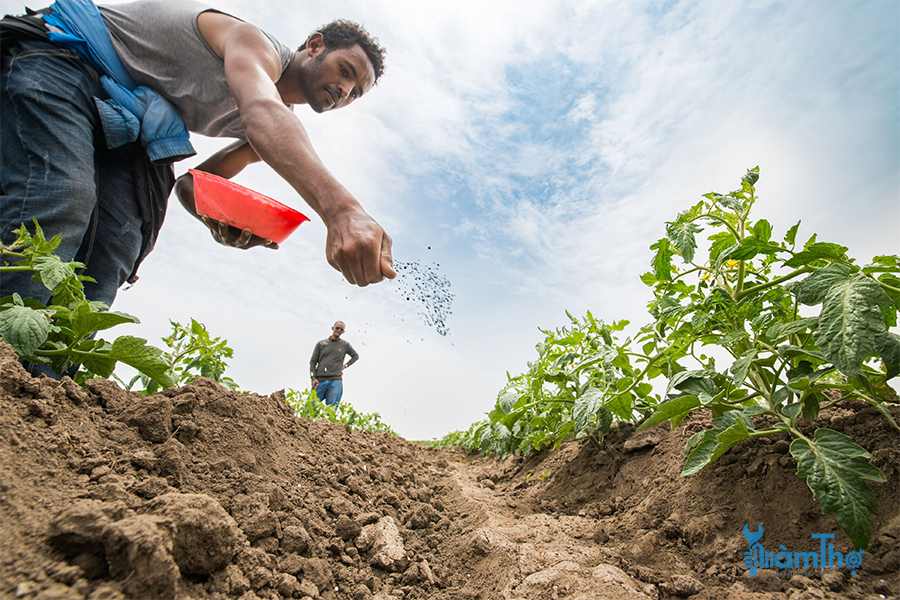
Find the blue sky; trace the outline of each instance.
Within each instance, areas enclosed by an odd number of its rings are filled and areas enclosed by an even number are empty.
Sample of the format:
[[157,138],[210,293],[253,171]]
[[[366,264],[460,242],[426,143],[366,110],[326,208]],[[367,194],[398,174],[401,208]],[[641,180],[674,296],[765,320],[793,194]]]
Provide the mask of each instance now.
[[[326,3],[225,1],[214,5],[266,29],[293,47],[317,26],[339,17],[360,21],[388,48],[386,75],[373,92],[347,110],[317,116],[305,106],[295,108],[325,164],[392,236],[397,260],[439,263],[455,294],[449,337],[427,328],[393,282],[354,289],[324,262],[324,227],[317,219],[305,224],[278,250],[235,251],[220,247],[174,201],[156,249],[142,268],[139,284],[119,295],[115,308],[137,315],[144,323],[121,330],[156,342],[169,331],[168,320],[200,320],[235,348],[229,373],[242,387],[263,393],[308,386],[307,363],[314,344],[340,318],[362,360],[345,374],[345,398],[362,412],[377,412],[404,437],[424,440],[466,427],[490,410],[508,372],[523,372],[543,329],[566,325],[565,311],[643,325],[649,293],[638,278],[649,266],[651,244],[664,234],[664,223],[708,192],[733,190],[748,167],[761,166],[756,217],[766,217],[780,233],[802,219],[800,235],[843,244],[861,261],[900,249],[900,2],[749,2],[508,2],[339,0]],[[235,180],[310,213],[296,193],[264,165],[256,165]],[[204,156],[224,143],[196,137],[195,144]],[[0,0],[4,12],[22,12],[19,3]],[[179,164],[181,173],[200,159]]]

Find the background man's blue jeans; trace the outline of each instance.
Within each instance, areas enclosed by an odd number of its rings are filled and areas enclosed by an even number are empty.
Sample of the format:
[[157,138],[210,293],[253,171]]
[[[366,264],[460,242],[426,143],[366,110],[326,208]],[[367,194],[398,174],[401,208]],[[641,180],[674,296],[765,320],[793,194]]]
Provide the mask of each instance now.
[[[48,239],[57,234],[62,234],[62,241],[57,251],[62,259],[88,263],[83,274],[95,279],[96,283],[84,282],[87,298],[111,305],[119,288],[131,274],[141,249],[141,216],[134,189],[134,148],[130,145],[114,150],[106,149],[93,98],[107,98],[86,66],[75,54],[50,42],[24,42],[3,57],[0,74],[0,238],[6,245],[16,239],[15,231],[23,222],[33,231],[32,217],[36,217]],[[0,282],[0,297],[16,293],[34,298],[46,304],[50,298],[50,290],[30,279],[31,273],[4,274]],[[95,207],[97,211],[95,232],[94,217]]]
[[331,380],[319,381],[315,391],[318,399],[323,402],[328,406],[335,406],[339,404],[342,396],[342,380],[337,379],[335,380]]

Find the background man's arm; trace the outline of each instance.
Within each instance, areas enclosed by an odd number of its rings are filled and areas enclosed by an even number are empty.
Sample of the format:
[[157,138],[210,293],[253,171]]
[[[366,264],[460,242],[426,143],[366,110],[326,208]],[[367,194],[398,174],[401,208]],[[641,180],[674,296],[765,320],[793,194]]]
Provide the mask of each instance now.
[[318,383],[315,375],[320,353],[320,347],[318,343],[317,343],[314,348],[310,361],[310,368],[311,388],[315,389]]
[[358,353],[353,348],[349,343],[347,346],[347,353],[350,357],[350,360],[343,367],[344,369],[348,367],[358,361],[359,357]]
[[323,220],[327,228],[326,259],[352,284],[363,286],[397,276],[391,265],[391,239],[384,231],[363,209],[359,203],[329,172],[314,151],[304,127],[282,99],[275,84],[281,74],[280,58],[269,40],[254,26],[233,20],[213,40],[207,39],[224,60],[226,80],[239,109],[247,137],[255,153],[288,182]]

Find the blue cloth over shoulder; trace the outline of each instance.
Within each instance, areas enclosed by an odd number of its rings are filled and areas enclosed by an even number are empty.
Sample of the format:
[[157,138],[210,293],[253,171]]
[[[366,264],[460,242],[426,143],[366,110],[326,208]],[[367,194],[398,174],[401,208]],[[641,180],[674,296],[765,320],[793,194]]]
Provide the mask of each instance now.
[[74,51],[101,74],[100,82],[111,100],[95,99],[109,148],[114,148],[139,139],[153,163],[166,164],[195,155],[188,130],[175,106],[154,90],[137,84],[125,68],[114,49],[108,30],[96,5],[90,0],[58,0],[51,6],[52,12],[43,18],[48,27],[50,40]]

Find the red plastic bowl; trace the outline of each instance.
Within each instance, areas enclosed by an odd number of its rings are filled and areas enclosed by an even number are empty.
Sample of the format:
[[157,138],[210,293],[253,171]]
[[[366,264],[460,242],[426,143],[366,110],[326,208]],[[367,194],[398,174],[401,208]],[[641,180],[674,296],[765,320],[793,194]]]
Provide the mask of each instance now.
[[249,228],[255,235],[280,244],[304,222],[309,220],[305,215],[267,196],[218,176],[190,168],[189,172],[193,177],[194,199],[198,214],[211,218],[217,221],[222,220],[239,229]]

